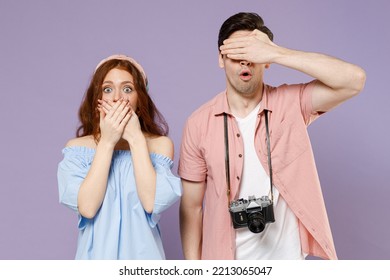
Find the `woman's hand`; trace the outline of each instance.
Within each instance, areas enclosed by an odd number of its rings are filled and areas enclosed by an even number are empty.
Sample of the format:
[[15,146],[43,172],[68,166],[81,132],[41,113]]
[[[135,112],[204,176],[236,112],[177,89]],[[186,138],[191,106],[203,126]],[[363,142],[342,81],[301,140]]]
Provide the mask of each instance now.
[[107,143],[113,146],[115,146],[122,136],[126,125],[129,121],[131,117],[130,107],[127,100],[120,99],[116,102],[109,101],[105,100],[99,100],[98,109],[100,113],[100,123],[101,137],[100,141]]
[[131,116],[124,129],[122,137],[124,139],[129,143],[130,147],[134,144],[135,140],[136,142],[139,137],[144,137],[142,132],[141,127],[138,116],[130,106],[129,114],[131,115]]

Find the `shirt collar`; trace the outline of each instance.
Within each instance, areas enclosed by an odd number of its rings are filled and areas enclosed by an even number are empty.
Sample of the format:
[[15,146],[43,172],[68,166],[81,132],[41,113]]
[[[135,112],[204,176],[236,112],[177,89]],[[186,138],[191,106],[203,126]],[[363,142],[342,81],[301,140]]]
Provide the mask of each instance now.
[[[232,115],[227,99],[227,90],[225,89],[222,93],[218,95],[216,101],[214,109],[214,115],[217,116],[222,115],[225,113],[229,115]],[[264,83],[263,88],[263,93],[259,110],[258,114],[262,114],[263,110],[267,110],[272,112],[272,108],[273,106],[269,103],[269,99],[270,87]]]

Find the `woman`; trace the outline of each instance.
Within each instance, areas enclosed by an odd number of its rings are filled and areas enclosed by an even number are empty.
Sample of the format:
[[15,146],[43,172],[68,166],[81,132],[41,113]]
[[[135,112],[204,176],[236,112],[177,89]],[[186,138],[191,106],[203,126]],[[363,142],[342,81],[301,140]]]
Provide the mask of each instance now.
[[173,162],[173,143],[167,136],[168,128],[162,116],[156,108],[147,91],[148,81],[143,68],[132,58],[122,55],[114,55],[105,59],[98,64],[79,111],[81,125],[77,131],[77,138],[70,140],[63,150],[64,158],[60,163],[58,169],[58,179],[60,202],[76,211],[79,216],[79,234],[76,259],[165,259],[158,224],[161,213],[175,202],[181,195],[181,181],[171,173]]

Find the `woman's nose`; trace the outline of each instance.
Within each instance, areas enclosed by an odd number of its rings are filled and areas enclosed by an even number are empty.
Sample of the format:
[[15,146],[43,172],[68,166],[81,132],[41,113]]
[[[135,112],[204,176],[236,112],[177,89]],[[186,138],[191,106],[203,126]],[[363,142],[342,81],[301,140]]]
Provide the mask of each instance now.
[[120,90],[115,90],[114,99],[115,102],[119,100],[122,96]]

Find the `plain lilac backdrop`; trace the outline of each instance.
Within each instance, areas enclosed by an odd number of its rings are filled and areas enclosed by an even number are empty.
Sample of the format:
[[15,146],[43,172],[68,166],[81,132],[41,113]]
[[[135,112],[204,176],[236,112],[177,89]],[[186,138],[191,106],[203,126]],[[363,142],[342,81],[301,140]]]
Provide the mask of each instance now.
[[[77,110],[92,73],[98,61],[111,54],[124,53],[133,56],[144,66],[149,78],[152,97],[170,124],[170,135],[176,147],[175,172],[184,122],[190,113],[225,87],[224,74],[217,64],[217,36],[220,25],[229,16],[241,11],[251,11],[259,13],[274,33],[276,43],[290,48],[327,53],[362,66],[367,72],[367,84],[361,95],[337,108],[314,123],[309,129],[338,255],[342,259],[390,259],[390,224],[389,213],[390,183],[389,114],[390,94],[387,86],[390,62],[389,49],[390,38],[388,14],[390,2],[386,0],[364,1],[329,0],[325,1],[301,0],[289,1],[231,0],[185,1],[181,0],[147,1],[116,0],[104,1],[17,1],[0,0],[0,69],[1,93],[0,182],[0,259],[74,259],[77,238],[77,218],[72,211],[59,204],[56,175],[58,162],[62,159],[61,150],[68,139],[73,137],[78,124]],[[182,259],[178,220],[178,203],[163,215],[161,226],[167,259]],[[268,84],[290,83],[308,81],[310,77],[272,64],[265,77]]]

